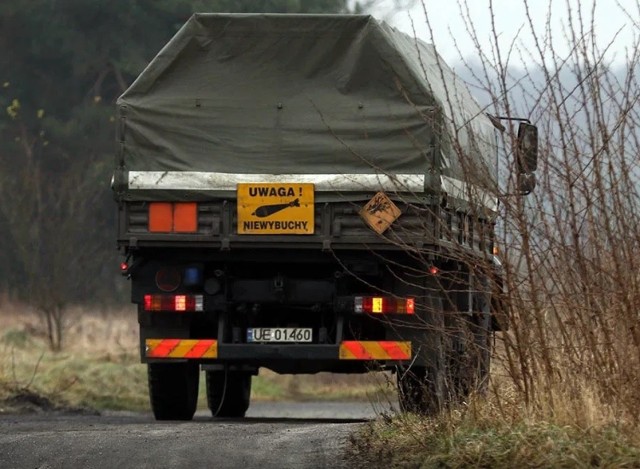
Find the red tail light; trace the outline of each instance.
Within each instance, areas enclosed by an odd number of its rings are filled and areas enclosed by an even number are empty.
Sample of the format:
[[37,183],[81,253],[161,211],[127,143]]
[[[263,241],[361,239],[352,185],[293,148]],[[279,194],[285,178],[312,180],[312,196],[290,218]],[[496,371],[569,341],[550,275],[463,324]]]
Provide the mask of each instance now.
[[203,295],[151,295],[149,294],[144,296],[144,311],[187,312],[194,312],[203,311]]
[[415,312],[415,301],[413,298],[410,298],[406,299],[406,313],[409,314],[414,314]]
[[358,313],[375,314],[415,314],[415,302],[414,298],[373,297],[355,297],[354,302],[354,312]]

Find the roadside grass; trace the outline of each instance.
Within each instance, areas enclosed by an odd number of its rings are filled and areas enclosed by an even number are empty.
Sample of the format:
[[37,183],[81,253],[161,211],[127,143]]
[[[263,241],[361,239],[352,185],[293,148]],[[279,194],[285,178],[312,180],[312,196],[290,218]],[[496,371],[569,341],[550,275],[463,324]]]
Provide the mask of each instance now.
[[[47,348],[44,328],[36,314],[29,310],[0,304],[0,412],[33,411],[52,409],[149,411],[146,366],[139,363],[138,348],[138,332],[135,313],[129,310],[119,311],[87,311],[78,308],[67,315],[66,344],[62,352],[54,353]],[[279,375],[268,370],[261,370],[260,375],[253,378],[252,401],[296,400],[362,400],[381,399],[384,389],[379,383],[387,378],[383,375],[336,375],[328,373],[295,376]],[[199,409],[206,409],[205,378],[201,375]]]
[[611,468],[640,468],[640,436],[635,425],[606,403],[606,397],[599,399],[588,384],[549,390],[548,400],[555,402],[553,407],[528,406],[520,400],[508,378],[501,371],[498,363],[493,373],[490,391],[485,395],[474,395],[464,402],[436,416],[426,417],[413,414],[382,415],[379,419],[365,424],[361,430],[351,436],[348,446],[348,456],[353,467],[397,468],[579,468],[588,467]]
[[580,428],[574,425],[558,425],[551,422],[522,420],[511,424],[495,419],[490,422],[468,419],[454,423],[447,417],[424,419],[406,415],[387,420],[380,420],[367,424],[362,432],[352,437],[350,444],[350,458],[356,467],[449,468],[517,468],[528,467],[551,468],[595,467],[618,468],[640,468],[640,443],[634,432],[615,426],[608,426],[596,428]]

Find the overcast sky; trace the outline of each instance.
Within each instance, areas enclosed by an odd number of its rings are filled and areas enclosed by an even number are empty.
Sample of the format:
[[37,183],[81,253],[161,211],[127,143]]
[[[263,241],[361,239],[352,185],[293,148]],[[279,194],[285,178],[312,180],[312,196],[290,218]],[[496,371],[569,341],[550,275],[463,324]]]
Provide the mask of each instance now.
[[[602,49],[614,41],[607,55],[608,61],[619,64],[625,62],[625,54],[634,49],[640,37],[640,0],[528,0],[535,34],[541,39],[545,39],[547,19],[550,13],[552,42],[558,54],[565,55],[569,53],[568,44],[575,42],[567,38],[566,32],[570,24],[569,7],[574,15],[574,30],[579,30],[577,14],[579,4],[587,30],[591,29],[591,18],[595,17],[594,28],[598,46]],[[456,40],[463,56],[470,57],[478,55],[461,14],[458,0],[425,0],[424,4],[433,30],[434,43],[447,62],[453,63],[459,58],[452,37]],[[493,0],[496,30],[499,36],[499,44],[504,54],[514,40],[523,49],[533,49],[532,31],[527,19],[523,0]],[[422,0],[378,0],[373,13],[406,33],[412,34],[411,17],[414,23],[417,36],[431,43],[429,30],[426,24]],[[459,0],[468,6],[468,12],[477,30],[477,35],[484,50],[491,52],[492,30],[489,0]],[[394,5],[399,2],[405,5],[414,4],[393,13]],[[595,9],[592,14],[592,7],[595,2]]]

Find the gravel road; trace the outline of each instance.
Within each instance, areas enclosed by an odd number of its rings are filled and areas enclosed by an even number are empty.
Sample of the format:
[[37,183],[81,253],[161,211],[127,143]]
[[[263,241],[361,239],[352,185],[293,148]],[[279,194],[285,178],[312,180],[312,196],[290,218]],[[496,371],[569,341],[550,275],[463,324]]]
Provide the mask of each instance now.
[[204,412],[199,412],[192,422],[155,422],[150,414],[110,413],[100,416],[58,414],[54,413],[0,416],[0,468],[37,468],[41,469],[70,468],[154,468],[336,468],[345,467],[343,452],[349,434],[357,430],[362,423],[375,417],[377,413],[390,411],[387,407],[363,403],[308,402],[304,403],[258,403],[253,403],[245,420],[212,419]]

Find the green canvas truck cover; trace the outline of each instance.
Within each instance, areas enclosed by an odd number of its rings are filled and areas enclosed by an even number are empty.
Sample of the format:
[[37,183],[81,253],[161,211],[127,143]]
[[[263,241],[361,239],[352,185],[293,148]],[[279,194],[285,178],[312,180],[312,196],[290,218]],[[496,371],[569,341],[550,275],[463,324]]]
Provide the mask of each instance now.
[[314,182],[317,190],[343,197],[380,189],[392,192],[457,192],[463,199],[466,188],[496,183],[496,157],[494,128],[461,80],[443,63],[432,46],[396,30],[368,15],[341,15],[194,14],[118,100],[118,147],[114,187],[119,200],[206,200],[235,189],[237,182]]

